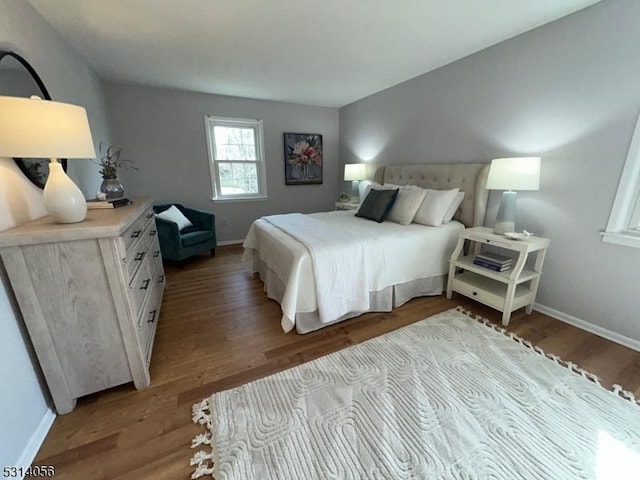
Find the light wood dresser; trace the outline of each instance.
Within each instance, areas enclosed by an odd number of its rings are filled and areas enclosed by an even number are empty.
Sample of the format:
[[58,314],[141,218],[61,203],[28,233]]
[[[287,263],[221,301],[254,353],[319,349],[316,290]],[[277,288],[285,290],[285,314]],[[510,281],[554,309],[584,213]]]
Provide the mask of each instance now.
[[34,347],[58,413],[63,414],[72,411],[78,397],[132,381],[138,390],[150,385],[149,366],[165,283],[164,273],[150,198],[136,198],[131,205],[115,209],[89,209],[86,221],[75,224],[57,224],[48,216],[0,233],[0,253]]

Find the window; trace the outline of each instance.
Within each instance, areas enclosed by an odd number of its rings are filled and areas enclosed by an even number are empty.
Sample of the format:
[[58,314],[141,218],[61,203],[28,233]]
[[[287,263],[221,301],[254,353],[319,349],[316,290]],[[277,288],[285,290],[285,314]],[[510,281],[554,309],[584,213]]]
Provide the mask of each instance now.
[[639,118],[633,136],[623,171],[606,230],[603,234],[603,241],[612,243],[640,248],[640,117]]
[[262,199],[266,198],[266,185],[263,143],[263,129],[261,120],[241,119],[207,116],[205,120],[208,142],[213,195],[213,200],[241,200]]

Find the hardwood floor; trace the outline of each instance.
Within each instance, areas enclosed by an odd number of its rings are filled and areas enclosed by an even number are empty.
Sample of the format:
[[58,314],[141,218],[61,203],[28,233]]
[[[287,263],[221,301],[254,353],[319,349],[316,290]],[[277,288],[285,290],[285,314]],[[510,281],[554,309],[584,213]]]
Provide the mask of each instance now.
[[[36,465],[55,465],[56,479],[178,480],[190,478],[191,439],[203,430],[191,422],[191,405],[214,392],[228,389],[357,343],[459,305],[498,323],[502,314],[456,294],[450,302],[444,296],[415,299],[390,313],[368,314],[306,335],[284,334],[280,327],[280,310],[278,304],[266,298],[260,279],[251,276],[247,265],[241,263],[239,246],[219,247],[215,258],[200,257],[189,263],[182,270],[166,265],[167,285],[158,327],[151,367],[152,383],[147,390],[137,391],[129,384],[81,399],[73,413],[57,418],[35,461]],[[631,350],[536,312],[528,317],[520,310],[514,313],[509,329],[543,348],[600,376],[607,385],[618,383],[638,396],[640,392],[640,353]]]

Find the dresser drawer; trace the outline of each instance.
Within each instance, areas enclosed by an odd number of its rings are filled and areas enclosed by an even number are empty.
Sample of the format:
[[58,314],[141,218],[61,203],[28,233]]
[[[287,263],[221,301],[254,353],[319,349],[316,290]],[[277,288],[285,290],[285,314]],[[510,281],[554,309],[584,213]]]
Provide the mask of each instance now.
[[130,282],[129,287],[130,296],[134,309],[137,315],[140,315],[140,310],[146,298],[153,289],[153,274],[152,269],[155,268],[155,262],[152,262],[150,258],[145,258],[132,281]]
[[139,230],[135,230],[136,240],[129,247],[126,251],[125,264],[130,281],[133,281],[137,271],[144,262],[147,256],[155,252],[150,252],[150,247],[153,243],[157,244],[157,233],[154,221],[143,217],[140,220],[145,220],[140,234],[137,234]]
[[155,269],[151,286],[151,291],[145,300],[143,309],[140,313],[138,320],[138,337],[140,345],[147,361],[150,357],[152,347],[153,339],[159,316],[162,297],[164,289],[165,280],[162,263],[159,259],[155,264]]
[[127,253],[142,236],[148,224],[153,218],[153,212],[152,208],[147,208],[124,233],[122,236],[124,243],[125,249]]
[[[141,239],[141,243],[146,241],[146,246],[140,248],[142,260],[139,267],[134,273],[134,275],[129,284],[129,291],[136,314],[138,314],[147,296],[153,290],[153,283],[157,281],[157,276],[162,275],[164,281],[164,273],[162,268],[159,244],[155,232],[155,228]],[[160,273],[158,273],[158,266],[160,266]]]

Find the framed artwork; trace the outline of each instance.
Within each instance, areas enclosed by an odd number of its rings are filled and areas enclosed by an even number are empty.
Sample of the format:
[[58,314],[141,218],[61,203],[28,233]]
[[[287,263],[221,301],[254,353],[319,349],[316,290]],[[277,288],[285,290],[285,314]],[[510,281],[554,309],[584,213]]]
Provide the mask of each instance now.
[[286,185],[295,185],[322,184],[322,165],[323,159],[322,134],[294,133],[284,133],[285,175],[285,181]]

